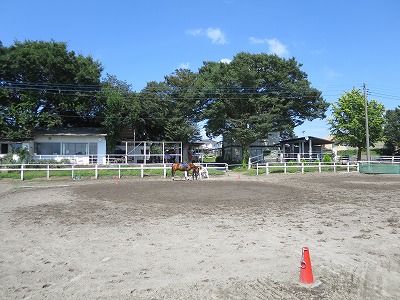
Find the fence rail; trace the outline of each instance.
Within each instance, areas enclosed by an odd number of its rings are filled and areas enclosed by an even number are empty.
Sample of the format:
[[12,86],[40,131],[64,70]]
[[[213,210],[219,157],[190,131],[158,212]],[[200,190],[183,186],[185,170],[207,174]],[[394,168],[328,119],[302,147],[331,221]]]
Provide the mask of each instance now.
[[256,174],[259,175],[261,171],[269,174],[274,171],[281,171],[285,174],[292,170],[299,171],[304,174],[307,170],[312,170],[317,171],[317,169],[320,174],[324,170],[332,169],[333,172],[337,172],[339,170],[350,172],[351,171],[359,171],[359,164],[352,164],[348,161],[347,164],[339,164],[335,162],[331,163],[325,163],[319,162],[315,163],[309,162],[311,163],[286,163],[288,162],[280,163],[278,162],[274,163],[270,163],[268,162],[264,164],[256,164]]
[[[167,177],[167,170],[170,170],[172,164],[124,164],[102,165],[97,164],[91,165],[60,164],[59,164],[2,164],[0,167],[0,172],[19,172],[21,181],[25,179],[26,172],[35,171],[39,171],[46,172],[47,179],[50,179],[51,173],[62,171],[66,171],[71,172],[71,179],[77,179],[77,175],[81,171],[90,171],[94,172],[94,178],[98,180],[99,172],[109,170],[118,171],[118,178],[121,178],[121,174],[125,171],[140,170],[140,177],[143,178],[146,170],[162,170],[164,179]],[[200,163],[199,166],[209,169],[213,169],[226,172],[229,166],[225,163]]]

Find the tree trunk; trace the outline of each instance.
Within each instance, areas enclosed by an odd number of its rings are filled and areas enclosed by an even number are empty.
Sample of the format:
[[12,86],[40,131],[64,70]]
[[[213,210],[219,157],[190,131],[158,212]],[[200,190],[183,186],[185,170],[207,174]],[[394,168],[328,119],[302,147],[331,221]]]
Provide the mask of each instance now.
[[247,166],[248,161],[250,154],[250,147],[246,145],[247,146],[242,146],[242,166],[245,167]]
[[361,161],[362,148],[358,147],[357,156],[357,160],[360,161]]

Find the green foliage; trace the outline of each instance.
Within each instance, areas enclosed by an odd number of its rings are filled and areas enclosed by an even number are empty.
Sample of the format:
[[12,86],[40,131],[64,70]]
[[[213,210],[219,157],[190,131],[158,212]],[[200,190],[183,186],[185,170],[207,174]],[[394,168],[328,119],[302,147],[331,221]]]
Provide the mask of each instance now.
[[192,72],[186,69],[178,69],[169,76],[165,76],[164,87],[164,91],[166,95],[164,99],[165,115],[164,124],[165,140],[179,140],[184,142],[195,141],[201,138],[199,129],[196,124],[201,120],[201,114],[203,106],[203,101],[198,91],[201,90],[197,87],[201,82],[198,78],[198,74]]
[[28,164],[28,163],[32,163],[34,162],[32,154],[31,154],[27,148],[23,147],[20,147],[16,152],[17,156],[18,154],[18,159],[17,163]]
[[216,162],[216,157],[212,157],[206,156],[205,158],[204,156],[203,162],[206,163]]
[[339,150],[338,153],[339,156],[353,156],[357,155],[357,150],[355,149],[350,149],[346,150]]
[[102,111],[103,119],[102,124],[107,130],[107,153],[114,153],[115,146],[118,140],[120,140],[120,134],[123,129],[127,128],[134,129],[138,134],[138,139],[142,139],[143,133],[142,124],[146,123],[144,119],[140,118],[142,109],[141,107],[140,100],[137,94],[131,90],[131,86],[127,83],[118,79],[117,77],[107,74],[106,78],[103,81],[101,91],[99,95],[102,99],[105,105]]
[[385,144],[389,152],[389,154],[393,155],[398,154],[400,147],[400,106],[392,110],[387,110],[385,116],[385,123],[383,132]]
[[332,161],[332,160],[331,156],[327,153],[325,153],[325,154],[322,161],[324,163],[331,163]]
[[[76,55],[74,51],[68,51],[66,43],[35,41],[26,41],[22,42],[15,42],[11,47],[3,47],[0,53],[0,82],[8,82],[5,86],[10,88],[1,91],[0,96],[0,136],[12,140],[23,140],[31,137],[34,129],[41,128],[50,128],[58,126],[69,127],[79,127],[99,125],[97,118],[98,110],[101,105],[93,92],[89,95],[84,95],[83,91],[99,85],[102,68],[99,62],[95,61],[89,56]],[[79,92],[74,91],[82,85],[92,85]]]
[[[20,148],[14,151],[11,151],[4,156],[5,157],[0,158],[0,163],[3,164],[25,164],[34,163],[33,157],[32,154],[30,154],[29,150],[23,147]],[[16,159],[13,157],[16,156]]]
[[149,82],[141,92],[134,92],[128,84],[109,74],[100,84],[100,77],[103,70],[101,63],[88,56],[84,56],[68,50],[67,44],[62,42],[27,41],[23,42],[16,41],[11,47],[0,47],[0,83],[7,82],[8,87],[0,90],[0,137],[12,140],[23,140],[31,138],[35,129],[58,127],[105,127],[107,131],[107,152],[113,152],[116,142],[120,140],[121,130],[134,128],[137,140],[176,140],[186,142],[200,140],[200,133],[197,123],[207,119],[206,132],[209,137],[221,135],[241,144],[243,151],[243,164],[247,163],[250,144],[259,138],[265,138],[271,131],[279,131],[283,136],[292,134],[293,128],[308,120],[324,117],[328,106],[318,90],[312,88],[305,72],[301,70],[302,65],[294,59],[284,59],[275,55],[242,53],[238,53],[230,63],[205,62],[197,74],[186,69],[178,69],[168,76],[161,82]]
[[5,155],[6,156],[0,157],[0,163],[3,164],[12,164],[16,163],[16,162],[13,157],[14,153],[12,152],[10,152]]
[[[339,98],[338,103],[332,105],[332,117],[329,121],[331,134],[335,137],[335,141],[341,144],[345,144],[351,147],[358,147],[358,160],[361,160],[361,151],[366,148],[366,130],[364,97],[359,90],[352,90],[351,92],[347,92]],[[374,100],[368,102],[369,139],[371,147],[376,142],[380,140],[382,136],[382,132],[384,121],[383,115],[384,111],[384,106]]]
[[207,84],[203,86],[203,94],[207,100],[203,116],[207,121],[205,128],[207,135],[212,136],[224,135],[224,138],[230,138],[241,145],[244,152],[244,163],[248,163],[246,155],[251,143],[260,138],[264,138],[272,131],[291,132],[295,126],[302,124],[306,120],[311,120],[324,117],[328,105],[321,96],[320,92],[310,86],[306,73],[301,70],[301,65],[294,59],[286,60],[275,55],[238,53],[229,64],[212,62],[205,62],[199,71],[200,77]]

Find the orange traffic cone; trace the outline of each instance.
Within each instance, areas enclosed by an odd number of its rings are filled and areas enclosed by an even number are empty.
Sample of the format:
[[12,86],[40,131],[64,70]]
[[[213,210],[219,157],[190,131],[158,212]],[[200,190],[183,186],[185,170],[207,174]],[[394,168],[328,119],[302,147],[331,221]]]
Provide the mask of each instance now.
[[303,247],[302,250],[302,257],[300,273],[300,279],[302,283],[310,284],[314,282],[310,257],[309,251],[308,247]]

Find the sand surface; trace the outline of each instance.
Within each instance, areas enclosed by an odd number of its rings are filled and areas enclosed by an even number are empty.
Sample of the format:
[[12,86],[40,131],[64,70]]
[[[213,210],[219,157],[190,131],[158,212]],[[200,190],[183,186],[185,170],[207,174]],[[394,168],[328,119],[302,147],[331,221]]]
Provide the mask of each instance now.
[[[206,180],[188,181],[154,178],[89,179],[76,180],[60,179],[28,181],[0,180],[0,299],[400,299],[400,175],[368,175],[355,173],[305,174],[272,174],[255,177],[231,175],[216,177]],[[314,284],[304,284],[299,281],[301,255],[303,245],[310,249]]]

